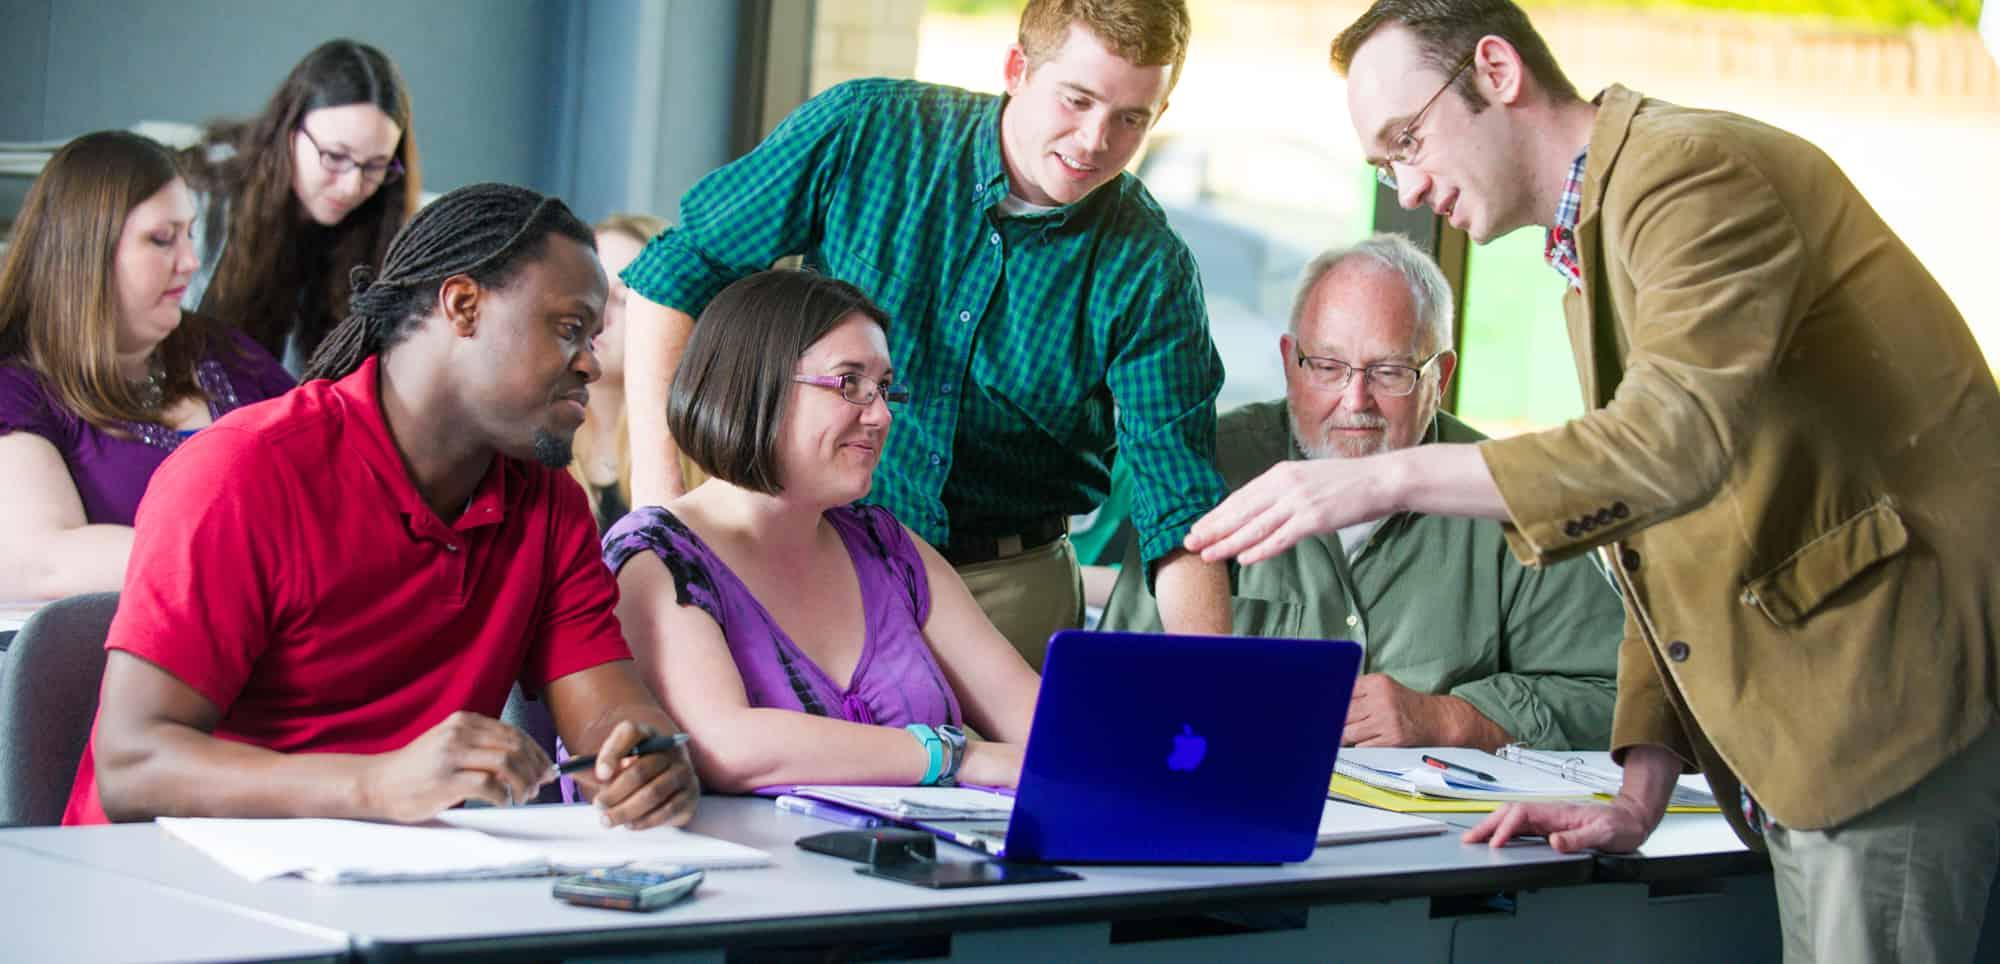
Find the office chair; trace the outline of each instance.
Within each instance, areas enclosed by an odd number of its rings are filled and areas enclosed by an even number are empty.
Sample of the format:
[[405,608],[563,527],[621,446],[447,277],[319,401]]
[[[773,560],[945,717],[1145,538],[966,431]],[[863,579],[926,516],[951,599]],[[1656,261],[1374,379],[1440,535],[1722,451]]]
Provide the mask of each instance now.
[[77,766],[88,739],[95,714],[106,657],[104,645],[118,600],[116,592],[74,596],[47,605],[35,613],[16,635],[5,656],[5,671],[0,673],[0,827],[59,825]]
[[[556,732],[552,717],[545,703],[528,698],[517,682],[510,693],[501,716],[502,721],[523,730],[541,747],[552,761],[556,758]],[[562,803],[560,781],[555,781],[543,787],[531,803]]]

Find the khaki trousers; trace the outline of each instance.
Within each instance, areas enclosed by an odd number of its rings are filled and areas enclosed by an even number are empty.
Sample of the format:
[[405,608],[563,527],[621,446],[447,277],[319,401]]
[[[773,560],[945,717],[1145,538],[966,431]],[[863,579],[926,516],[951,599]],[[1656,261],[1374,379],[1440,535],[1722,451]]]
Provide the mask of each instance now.
[[1977,947],[2000,852],[2000,726],[1995,727],[1907,791],[1845,824],[1822,831],[1801,831],[1768,823],[1765,834],[1773,865],[1786,962],[1970,962]]
[[1048,544],[1005,558],[960,567],[956,569],[984,613],[1039,674],[1051,635],[1058,630],[1081,627],[1083,611],[1081,575],[1074,549],[1066,535]]

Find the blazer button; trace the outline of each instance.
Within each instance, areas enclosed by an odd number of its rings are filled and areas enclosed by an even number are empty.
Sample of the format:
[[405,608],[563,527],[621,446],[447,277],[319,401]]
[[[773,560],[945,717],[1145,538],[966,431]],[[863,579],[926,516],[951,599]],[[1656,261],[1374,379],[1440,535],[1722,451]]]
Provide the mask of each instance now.
[[1562,530],[1567,537],[1574,538],[1579,537],[1582,531],[1577,522],[1572,520],[1565,523]]
[[1611,507],[1611,512],[1614,518],[1619,519],[1623,519],[1628,517],[1630,513],[1627,504],[1621,501],[1615,501]]
[[1684,641],[1676,640],[1669,643],[1666,649],[1666,654],[1671,661],[1678,662],[1685,662],[1689,655],[1691,649]]
[[1577,522],[1580,528],[1584,532],[1589,532],[1594,530],[1598,526],[1593,516],[1586,515],[1578,518]]
[[1635,550],[1627,547],[1620,550],[1619,558],[1621,565],[1629,572],[1635,572],[1640,568],[1641,560],[1640,554]]
[[1608,508],[1604,509],[1600,509],[1593,519],[1598,526],[1608,526],[1615,520],[1612,511]]

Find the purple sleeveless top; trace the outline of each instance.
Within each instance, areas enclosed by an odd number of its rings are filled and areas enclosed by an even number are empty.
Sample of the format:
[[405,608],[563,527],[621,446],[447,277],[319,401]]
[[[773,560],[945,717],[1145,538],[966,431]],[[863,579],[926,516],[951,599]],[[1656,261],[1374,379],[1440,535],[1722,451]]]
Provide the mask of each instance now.
[[615,574],[636,552],[649,551],[658,556],[674,578],[677,603],[699,607],[720,625],[752,706],[787,709],[867,724],[888,725],[961,723],[959,704],[921,631],[932,602],[923,563],[906,531],[885,508],[875,507],[837,507],[823,514],[844,542],[858,575],[865,618],[864,644],[849,685],[843,690],[787,636],[740,580],[691,530],[665,508],[650,506],[630,512],[607,532],[603,539],[605,561]]
[[[132,526],[136,509],[154,470],[190,435],[156,424],[125,423],[126,438],[103,430],[78,417],[51,392],[40,374],[17,360],[0,361],[0,436],[22,430],[46,438],[62,455],[80,497],[88,523]],[[208,399],[210,416],[217,420],[237,408],[281,395],[293,386],[293,378],[254,341],[234,329],[223,336],[230,344],[214,346],[196,366],[196,380]]]

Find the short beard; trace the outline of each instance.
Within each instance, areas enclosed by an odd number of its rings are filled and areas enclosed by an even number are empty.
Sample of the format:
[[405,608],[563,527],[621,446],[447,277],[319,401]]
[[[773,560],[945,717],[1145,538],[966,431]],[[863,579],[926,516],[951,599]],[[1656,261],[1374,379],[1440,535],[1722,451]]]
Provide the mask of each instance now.
[[1324,425],[1312,426],[1319,432],[1309,433],[1295,411],[1290,413],[1293,438],[1301,453],[1309,459],[1346,458],[1355,458],[1382,453],[1390,450],[1386,433],[1365,451],[1350,451],[1342,448],[1339,442],[1327,437]]
[[568,467],[573,459],[573,436],[556,434],[543,429],[536,429],[533,439],[533,457],[535,461],[550,468],[561,469]]

